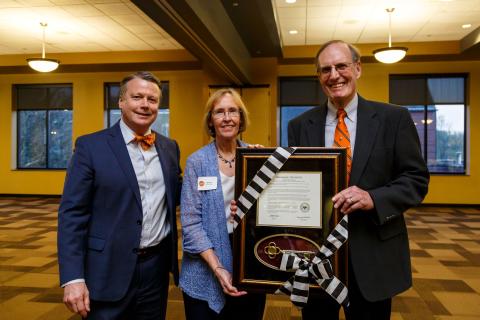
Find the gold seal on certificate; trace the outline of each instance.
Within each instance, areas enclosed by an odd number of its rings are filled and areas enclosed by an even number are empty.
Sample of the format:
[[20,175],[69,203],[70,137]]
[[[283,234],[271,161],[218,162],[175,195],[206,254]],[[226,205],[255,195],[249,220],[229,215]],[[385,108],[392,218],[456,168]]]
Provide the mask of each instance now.
[[[268,158],[275,154],[275,148],[263,148],[257,149],[237,148],[235,183],[235,196],[236,200],[247,189],[249,194],[256,194],[256,198],[246,195],[245,201],[252,204],[241,220],[234,232],[233,247],[233,285],[242,290],[272,293],[280,287],[293,273],[288,270],[284,271],[280,270],[280,262],[284,253],[294,253],[302,259],[312,259],[318,252],[329,234],[341,219],[340,211],[334,209],[331,199],[336,193],[345,188],[347,183],[346,168],[346,150],[342,148],[297,148],[279,168],[268,167]],[[347,262],[346,248],[342,248],[331,259],[334,275],[345,282]],[[325,294],[313,281],[310,285],[312,293]]]

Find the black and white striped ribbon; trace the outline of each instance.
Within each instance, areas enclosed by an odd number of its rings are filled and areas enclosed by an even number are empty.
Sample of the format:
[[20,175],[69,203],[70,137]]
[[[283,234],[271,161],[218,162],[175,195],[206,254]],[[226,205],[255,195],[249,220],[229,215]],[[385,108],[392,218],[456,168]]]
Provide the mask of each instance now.
[[[332,267],[329,259],[343,244],[348,238],[348,217],[344,216],[328,237],[315,257],[310,261],[306,259],[302,259],[293,252],[283,253],[280,269],[286,271],[295,271],[295,275],[285,282],[283,286],[278,289],[275,293],[283,293],[290,295],[292,303],[301,308],[308,302],[310,276],[320,285],[320,286],[340,304],[346,307],[349,305],[348,294],[348,289],[339,279],[334,276]],[[296,147],[278,147],[265,162],[236,201],[237,207],[237,211],[234,217],[234,229],[238,226],[241,220],[250,209],[263,191],[288,159],[295,151]]]
[[345,243],[348,238],[348,217],[346,214],[329,235],[317,254],[311,261],[298,257],[295,253],[291,252],[283,253],[280,269],[284,271],[295,271],[295,275],[285,282],[282,287],[275,292],[276,294],[283,293],[289,295],[293,304],[300,308],[304,307],[307,303],[309,294],[309,286],[310,278],[314,279],[324,291],[334,298],[337,302],[345,307],[349,307],[348,291],[347,287],[335,276],[329,258]]
[[277,147],[275,151],[269,157],[258,171],[237,200],[236,202],[237,206],[237,211],[234,217],[234,229],[237,227],[243,217],[248,212],[260,195],[263,190],[265,189],[272,179],[291,155],[295,152],[296,148],[292,147]]

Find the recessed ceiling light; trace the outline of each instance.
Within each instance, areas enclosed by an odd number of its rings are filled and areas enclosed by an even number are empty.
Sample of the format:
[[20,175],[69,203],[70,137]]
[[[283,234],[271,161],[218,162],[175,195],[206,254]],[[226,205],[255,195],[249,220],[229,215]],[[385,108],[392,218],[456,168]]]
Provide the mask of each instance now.
[[294,30],[289,30],[289,34],[296,35],[294,34],[298,34],[298,30],[292,29]]
[[473,25],[469,24],[463,24],[462,27],[463,29],[467,29],[471,27]]
[[291,4],[296,3],[297,0],[285,0],[285,2]]

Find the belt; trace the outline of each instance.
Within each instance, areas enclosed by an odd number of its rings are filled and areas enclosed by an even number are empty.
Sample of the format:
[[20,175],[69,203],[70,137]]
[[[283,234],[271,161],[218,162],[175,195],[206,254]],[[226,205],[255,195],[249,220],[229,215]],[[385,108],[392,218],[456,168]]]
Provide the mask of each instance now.
[[163,241],[158,244],[154,246],[142,248],[139,248],[135,249],[135,252],[139,257],[144,258],[148,257],[156,253],[160,252],[163,246],[162,245],[162,244]]

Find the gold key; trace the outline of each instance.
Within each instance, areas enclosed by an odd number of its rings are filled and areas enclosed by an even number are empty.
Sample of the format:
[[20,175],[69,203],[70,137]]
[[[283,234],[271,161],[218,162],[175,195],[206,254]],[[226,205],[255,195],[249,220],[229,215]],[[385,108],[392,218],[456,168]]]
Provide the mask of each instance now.
[[282,250],[278,247],[276,246],[275,242],[270,242],[269,244],[264,247],[264,251],[270,259],[275,259],[276,256],[282,252]]

